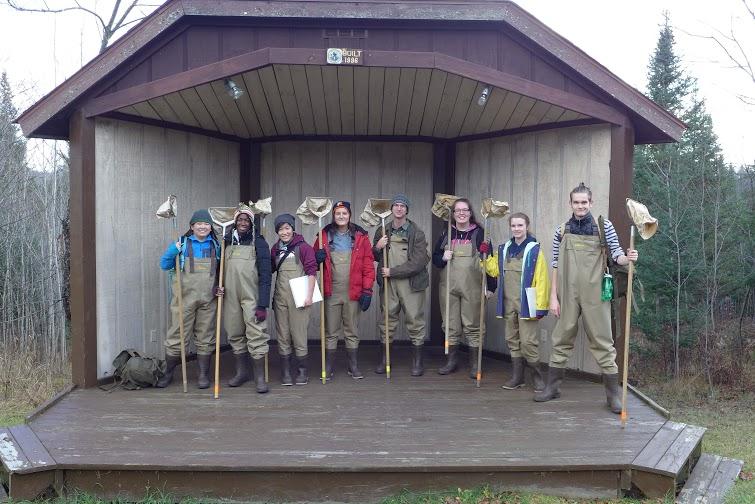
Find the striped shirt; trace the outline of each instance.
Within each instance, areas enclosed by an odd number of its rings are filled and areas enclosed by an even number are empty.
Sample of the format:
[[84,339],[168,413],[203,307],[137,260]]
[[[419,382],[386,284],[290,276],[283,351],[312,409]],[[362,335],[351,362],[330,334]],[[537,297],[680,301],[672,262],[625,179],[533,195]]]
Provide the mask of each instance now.
[[[624,252],[620,245],[618,237],[614,227],[610,220],[604,218],[604,231],[607,244],[610,251],[611,258],[616,261],[618,257],[624,255]],[[560,243],[562,239],[561,230],[561,225],[556,227],[552,243],[552,260],[551,265],[554,269],[558,267],[559,249]]]

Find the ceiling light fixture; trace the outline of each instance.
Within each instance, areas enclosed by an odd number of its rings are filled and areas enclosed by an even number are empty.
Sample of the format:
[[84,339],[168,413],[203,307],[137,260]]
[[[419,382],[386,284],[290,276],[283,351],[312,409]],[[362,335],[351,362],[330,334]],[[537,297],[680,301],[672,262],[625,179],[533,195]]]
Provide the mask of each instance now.
[[486,103],[490,93],[490,89],[489,87],[485,87],[482,91],[480,96],[478,99],[477,104],[481,107],[483,107]]
[[244,93],[244,91],[231,79],[225,79],[225,87],[229,96],[233,98],[234,100],[238,100]]

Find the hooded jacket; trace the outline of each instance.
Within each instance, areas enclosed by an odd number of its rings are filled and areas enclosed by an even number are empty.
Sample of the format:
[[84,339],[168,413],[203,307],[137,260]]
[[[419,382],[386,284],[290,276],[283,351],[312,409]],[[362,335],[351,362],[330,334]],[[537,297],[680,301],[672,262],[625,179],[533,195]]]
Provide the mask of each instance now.
[[[352,246],[349,276],[349,299],[357,302],[362,294],[372,295],[372,289],[375,279],[374,258],[370,241],[366,230],[351,222],[349,228],[352,242]],[[333,270],[331,258],[331,246],[335,232],[336,226],[332,223],[325,226],[322,231],[323,240],[327,240],[328,246],[324,247],[326,254],[326,259],[324,263],[323,288],[325,298],[332,296],[332,282]],[[320,242],[320,234],[319,232],[313,246],[315,251],[322,249]]]

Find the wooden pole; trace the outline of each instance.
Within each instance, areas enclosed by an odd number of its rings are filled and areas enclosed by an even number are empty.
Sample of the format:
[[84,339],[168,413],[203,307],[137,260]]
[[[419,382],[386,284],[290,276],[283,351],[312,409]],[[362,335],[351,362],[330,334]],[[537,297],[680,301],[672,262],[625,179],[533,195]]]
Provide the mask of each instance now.
[[[452,259],[446,263],[446,275],[445,298],[445,314],[444,327],[445,325],[444,335],[445,339],[444,344],[445,354],[448,355],[449,351],[449,333],[450,289],[450,271]],[[448,211],[447,238],[448,242],[449,250],[453,251],[453,244],[451,236],[451,225],[452,211],[451,207],[447,207]]]
[[[477,360],[476,387],[479,388],[481,384],[481,378],[482,354],[485,331],[485,327],[486,295],[486,276],[485,261],[488,254],[483,254],[482,259],[481,297],[480,316],[479,326],[480,330],[479,342]],[[487,217],[484,217],[484,227],[483,243],[487,243],[488,238]]]
[[[321,350],[321,376],[322,384],[325,384],[327,379],[326,374],[326,359],[325,336],[325,304],[324,293],[325,295],[323,277],[324,276],[323,269],[323,262],[319,266],[318,278],[319,278],[320,289],[322,289],[323,299],[320,303],[320,328]],[[325,250],[323,242],[322,221],[322,217],[318,215],[319,241],[320,249]]]
[[[384,301],[383,305],[384,313],[384,330],[385,346],[386,368],[386,376],[387,380],[390,380],[391,369],[390,362],[390,348],[389,335],[390,333],[388,324],[389,322],[388,303],[389,287],[389,277],[383,277],[384,289]],[[386,246],[383,251],[384,267],[389,268],[388,245],[386,242]],[[383,237],[386,237],[385,217],[382,217],[382,231]]]
[[[187,385],[186,358],[184,323],[184,315],[182,293],[182,284],[180,262],[181,250],[175,257],[175,267],[177,278],[177,290],[179,313],[179,329],[181,352],[181,362],[182,372],[183,392],[187,393],[188,390]],[[179,241],[179,236],[175,216],[173,218],[173,224],[177,244]]]
[[[622,400],[621,423],[622,429],[626,426],[628,414],[626,405],[627,397],[628,365],[630,330],[631,314],[632,304],[634,263],[630,260],[628,271],[628,282],[626,298],[626,313],[624,331],[625,331],[624,338],[623,371],[622,384]],[[630,226],[630,241],[629,250],[634,250],[634,226]]]
[[[219,399],[220,381],[220,350],[221,346],[220,342],[221,338],[221,327],[223,300],[223,296],[219,296],[217,300],[216,329],[215,370],[214,398]],[[224,267],[225,245],[224,236],[221,239],[221,251],[219,279],[218,285],[219,289],[222,289],[224,285]],[[225,233],[225,228],[223,228],[223,236]]]

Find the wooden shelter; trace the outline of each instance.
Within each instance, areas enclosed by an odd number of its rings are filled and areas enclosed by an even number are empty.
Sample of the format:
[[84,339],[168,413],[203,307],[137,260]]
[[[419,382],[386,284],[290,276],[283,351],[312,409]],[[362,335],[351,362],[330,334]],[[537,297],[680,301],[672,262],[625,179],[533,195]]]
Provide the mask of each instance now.
[[[435,192],[467,195],[476,208],[483,197],[492,196],[531,216],[535,232],[547,243],[554,228],[568,216],[568,191],[582,181],[593,187],[597,213],[610,216],[626,243],[629,225],[623,206],[631,190],[633,145],[677,141],[685,125],[512,2],[499,0],[279,0],[169,0],[105,51],[17,118],[26,136],[70,141],[71,231],[71,289],[73,384],[88,389],[112,373],[111,361],[122,348],[132,347],[159,356],[167,324],[168,285],[156,262],[173,234],[170,224],[156,220],[153,212],[169,193],[178,195],[180,227],[184,228],[193,209],[273,196],[273,213],[292,212],[308,194],[351,200],[358,210],[372,197],[387,197],[402,191],[412,200],[409,216],[436,239],[444,226],[429,214]],[[532,464],[505,464],[493,453],[504,445],[489,444],[491,463],[476,464],[474,453],[461,450],[444,467],[427,461],[443,446],[419,455],[364,466],[366,473],[386,473],[390,464],[404,463],[417,482],[434,469],[460,475],[480,470],[487,474],[527,471],[535,488],[538,471],[557,471],[565,489],[571,470],[597,475],[615,492],[639,484],[626,473],[645,445],[667,423],[643,405],[652,426],[619,458],[584,465],[567,457],[557,464],[542,450]],[[63,413],[81,408],[99,419],[110,400],[97,391],[80,390],[68,395],[30,422],[38,446],[51,446],[55,437],[45,430],[44,415],[63,414],[57,419],[79,433],[82,426]],[[307,472],[299,456],[317,457],[321,450],[302,446],[270,466],[259,456],[237,466],[218,463],[204,469],[225,474],[263,471]],[[692,442],[667,457],[676,472],[660,486],[669,488],[699,447],[699,431]],[[73,477],[102,466],[97,456],[79,465],[49,447],[47,454]],[[435,287],[428,291],[429,343],[442,343]],[[489,310],[487,349],[505,354],[502,325]],[[581,337],[569,367],[590,373],[598,370]],[[161,459],[125,463],[122,470],[167,471],[181,460]],[[376,306],[360,322],[363,340],[377,339]],[[147,392],[117,398],[143,404],[168,397]],[[547,359],[552,321],[542,321],[542,356]],[[500,243],[508,234],[504,223],[490,223],[493,240]],[[345,472],[346,458],[317,470]],[[600,414],[580,419],[582,427],[606,421]],[[449,408],[462,394],[445,396],[438,408]],[[455,416],[443,425],[451,432],[465,423]],[[375,391],[384,406],[400,396]],[[370,433],[357,428],[350,435],[357,441]],[[311,241],[317,230],[304,225],[302,232]],[[199,459],[175,469],[195,471]],[[319,321],[313,316],[311,331],[314,340]],[[283,488],[287,477],[278,474],[276,484]],[[534,456],[523,450],[512,458]],[[354,486],[364,482],[352,474]]]
[[[404,192],[413,200],[410,217],[436,237],[441,227],[428,212],[435,191],[467,195],[475,206],[486,195],[509,201],[514,211],[526,211],[544,241],[568,213],[568,191],[582,180],[594,187],[597,213],[609,214],[622,235],[629,229],[623,206],[631,188],[633,147],[637,143],[677,141],[685,125],[510,1],[323,1],[170,0],[17,119],[26,136],[70,140],[71,152],[71,293],[74,383],[88,387],[111,373],[111,360],[121,348],[132,347],[154,354],[161,354],[169,293],[156,261],[171,236],[170,224],[156,221],[153,211],[169,193],[178,195],[182,229],[192,209],[272,195],[274,212],[291,212],[306,195],[328,195],[363,205],[368,197]],[[579,344],[572,365],[576,370],[597,371],[585,345]],[[429,291],[431,343],[440,341],[439,311]],[[376,307],[361,322],[364,339],[376,339]],[[327,64],[327,48],[353,49],[342,64]],[[244,92],[237,101],[228,95],[227,78]],[[493,238],[500,242],[506,235],[503,223],[492,224]],[[504,352],[503,337],[490,337],[488,348]],[[488,332],[500,335],[503,326],[491,316]],[[139,239],[121,239],[124,222]],[[305,237],[312,238],[316,230],[304,228]],[[547,322],[542,333],[547,355]],[[487,102],[477,104],[487,88]]]

